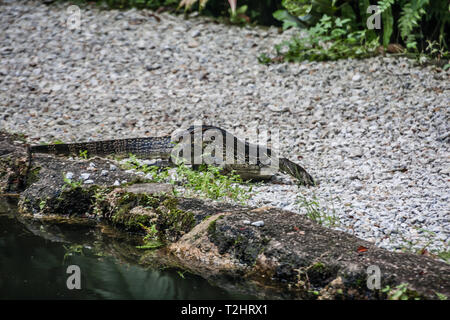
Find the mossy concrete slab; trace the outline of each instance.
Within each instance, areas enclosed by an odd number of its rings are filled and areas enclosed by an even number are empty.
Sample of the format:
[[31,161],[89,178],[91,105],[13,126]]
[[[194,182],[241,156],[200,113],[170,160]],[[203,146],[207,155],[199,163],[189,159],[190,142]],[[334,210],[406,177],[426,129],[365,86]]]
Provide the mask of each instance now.
[[[4,148],[0,155],[0,179],[2,192],[20,191],[20,208],[24,214],[37,218],[59,215],[75,221],[80,218],[96,222],[105,222],[119,230],[138,234],[142,240],[150,236],[166,245],[164,249],[157,250],[166,261],[209,279],[224,287],[263,297],[305,299],[385,299],[389,293],[379,290],[387,286],[394,287],[407,283],[407,289],[404,294],[407,298],[437,299],[439,294],[450,297],[450,266],[444,262],[413,254],[390,252],[346,233],[326,228],[298,214],[271,207],[255,208],[197,199],[183,199],[170,194],[171,186],[145,183],[138,176],[119,168],[106,176],[100,173],[111,166],[109,160],[96,158],[87,160],[79,159],[70,160],[51,156],[34,156],[30,169],[39,168],[33,171],[28,170],[24,145],[13,136],[0,133],[0,145]],[[88,170],[92,175],[94,183],[87,185],[67,185],[62,175],[70,170],[77,177]],[[369,266],[379,268],[381,287],[372,291],[367,284]],[[126,180],[135,185],[114,186],[116,180]],[[149,255],[148,251],[141,251],[140,263],[144,263]],[[248,221],[264,221],[260,226],[251,225]],[[31,183],[26,183],[30,172],[34,173]]]

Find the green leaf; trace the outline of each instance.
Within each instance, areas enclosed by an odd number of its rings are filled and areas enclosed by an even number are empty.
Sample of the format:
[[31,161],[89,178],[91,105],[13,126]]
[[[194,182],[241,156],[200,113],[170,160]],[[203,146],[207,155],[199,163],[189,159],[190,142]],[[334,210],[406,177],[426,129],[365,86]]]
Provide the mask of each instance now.
[[39,205],[40,210],[43,210],[46,204],[46,200],[42,200]]
[[[404,5],[401,12],[400,17],[398,21],[398,25],[402,39],[408,44],[410,42],[414,42],[413,37],[416,35],[412,32],[414,28],[418,27],[420,21],[425,13],[424,7],[429,4],[429,0],[414,0]],[[416,46],[410,46],[415,49],[416,49]]]
[[436,292],[435,293],[437,296],[439,300],[448,300],[447,296],[446,296],[443,294]]
[[356,21],[356,15],[354,11],[350,5],[348,4],[350,3],[345,3],[345,4],[341,6],[341,9],[342,15],[344,18],[348,18],[352,21]]
[[283,7],[287,9],[289,13],[297,17],[302,16],[304,16],[310,13],[312,9],[313,5],[309,2],[311,1],[300,0],[294,1],[296,0],[283,0],[282,3]]
[[278,10],[273,13],[273,17],[278,20],[283,22],[283,27],[282,25],[283,30],[285,30],[291,27],[297,27],[302,28],[306,27],[298,18],[292,15],[286,10]]
[[241,7],[237,8],[236,13],[239,14],[244,14],[247,10],[248,6],[246,5],[242,5],[244,6],[239,6]]
[[392,11],[390,7],[384,11],[382,15],[383,29],[383,46],[386,47],[390,43],[390,39],[393,32],[393,20]]

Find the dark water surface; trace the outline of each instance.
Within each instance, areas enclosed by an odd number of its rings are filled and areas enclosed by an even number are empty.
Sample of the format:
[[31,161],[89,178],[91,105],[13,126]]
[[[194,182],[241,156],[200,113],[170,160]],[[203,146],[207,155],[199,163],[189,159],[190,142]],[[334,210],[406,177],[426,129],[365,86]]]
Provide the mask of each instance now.
[[[0,197],[0,299],[251,299],[255,297],[229,292],[213,285],[201,277],[171,269],[144,267],[136,263],[128,263],[118,258],[113,254],[101,254],[94,248],[98,245],[102,248],[115,245],[98,239],[87,244],[85,240],[92,236],[92,228],[69,229],[59,227],[49,233],[41,223],[29,224],[18,218],[15,204],[8,204],[7,200]],[[81,272],[81,289],[68,289],[66,283],[71,274],[66,273],[68,265],[79,265]],[[67,241],[66,234],[70,234],[70,242]]]

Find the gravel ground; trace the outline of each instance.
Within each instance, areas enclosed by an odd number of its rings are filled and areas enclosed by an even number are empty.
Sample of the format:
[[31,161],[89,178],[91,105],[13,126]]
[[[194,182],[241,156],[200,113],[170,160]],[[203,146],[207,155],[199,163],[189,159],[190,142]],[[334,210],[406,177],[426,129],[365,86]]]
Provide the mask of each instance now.
[[412,245],[416,248],[427,246],[427,250],[448,250],[450,231],[450,168],[449,73],[438,73],[429,68],[415,67],[405,58],[379,57],[360,61],[350,60],[321,63],[284,64],[265,66],[258,64],[257,57],[261,52],[271,51],[274,44],[290,37],[289,33],[279,35],[276,29],[241,28],[218,24],[204,18],[185,19],[164,13],[155,18],[142,11],[101,11],[81,8],[81,27],[72,31],[65,23],[68,18],[67,6],[46,6],[38,2],[2,1],[0,6],[0,129],[26,133],[31,143],[48,142],[57,139],[67,142],[170,134],[176,128],[188,126],[197,120],[222,127],[237,135],[259,128],[275,128],[280,130],[280,148],[283,155],[302,164],[321,184],[313,188],[298,188],[287,176],[280,176],[276,182],[259,185],[251,204],[276,206],[306,214],[306,210],[297,204],[298,193],[308,200],[319,199],[318,204],[329,217],[335,217],[338,223],[334,228],[347,231],[387,249],[395,250]]

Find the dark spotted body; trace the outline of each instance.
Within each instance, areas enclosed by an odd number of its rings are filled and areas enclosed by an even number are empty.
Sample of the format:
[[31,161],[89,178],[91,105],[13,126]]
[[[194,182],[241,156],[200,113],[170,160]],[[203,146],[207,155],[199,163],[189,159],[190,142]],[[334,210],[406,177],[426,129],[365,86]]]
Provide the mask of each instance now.
[[[278,170],[297,178],[300,184],[307,185],[314,185],[312,177],[299,165],[285,158],[278,158],[273,155],[271,149],[266,148],[243,141],[232,135],[224,129],[212,126],[194,126],[173,136],[154,137],[111,140],[66,144],[58,144],[31,146],[30,153],[45,153],[65,155],[80,155],[87,151],[87,155],[91,156],[96,155],[100,156],[111,155],[124,155],[133,154],[140,158],[149,159],[159,158],[173,161],[180,158],[190,164],[204,163],[205,159],[209,155],[209,164],[221,165],[227,171],[235,170],[244,179],[268,179]],[[200,160],[195,161],[194,154],[200,154]],[[222,153],[220,158],[217,152]],[[220,138],[222,143],[218,143]],[[219,157],[222,162],[218,161]]]
[[131,153],[139,157],[148,159],[157,158],[167,158],[171,153],[173,146],[171,142],[170,136],[166,137],[159,137],[137,138],[110,140],[89,142],[66,144],[56,144],[31,146],[31,153],[45,153],[65,155],[74,155],[78,156],[86,151],[88,155],[95,155],[102,156],[115,154],[116,155],[127,155]]

